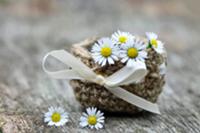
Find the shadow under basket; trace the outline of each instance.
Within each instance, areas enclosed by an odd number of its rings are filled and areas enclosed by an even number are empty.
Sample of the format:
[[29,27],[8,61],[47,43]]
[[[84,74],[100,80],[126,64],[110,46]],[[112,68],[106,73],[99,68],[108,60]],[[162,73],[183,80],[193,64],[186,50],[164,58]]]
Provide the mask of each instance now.
[[[93,106],[104,111],[111,112],[119,113],[120,112],[131,114],[137,113],[143,110],[117,97],[110,92],[104,87],[95,83],[87,82],[89,81],[77,80],[71,80],[70,83],[74,91],[76,99],[77,99],[84,108]],[[162,91],[162,89],[165,83],[165,79],[164,76],[166,75],[161,75],[160,72],[159,67],[162,63],[166,63],[166,57],[163,55],[159,54],[151,48],[147,49],[148,57],[145,62],[148,70],[148,74],[143,78],[143,80],[138,83],[136,83],[120,86],[124,89],[151,102],[154,103],[157,101],[159,95]],[[85,64],[89,67],[97,74],[99,74],[105,77],[112,75],[115,72],[124,66],[124,64],[120,62],[117,62],[113,65],[107,65],[103,67],[102,67],[95,63],[90,54],[91,47],[97,40],[96,38],[92,38],[84,41],[78,44],[73,45],[71,49],[71,53],[78,58]],[[148,40],[143,40],[146,41]]]

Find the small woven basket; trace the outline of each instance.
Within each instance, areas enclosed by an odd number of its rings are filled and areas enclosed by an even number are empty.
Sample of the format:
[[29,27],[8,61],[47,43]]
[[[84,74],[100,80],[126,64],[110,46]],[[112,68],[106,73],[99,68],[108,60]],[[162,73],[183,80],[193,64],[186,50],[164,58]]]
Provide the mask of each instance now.
[[[121,112],[133,114],[141,111],[143,110],[117,97],[110,92],[104,87],[97,84],[86,81],[78,80],[71,80],[70,83],[74,91],[76,99],[80,102],[83,107],[89,107],[94,106],[102,110],[109,112]],[[158,54],[158,53],[151,48],[147,49],[148,57],[145,62],[148,70],[148,74],[146,75],[142,81],[136,84],[132,84],[121,86],[122,88],[151,102],[155,103],[157,100],[159,95],[162,91],[162,88],[165,83],[164,75],[162,75],[158,72],[160,72],[159,67],[162,63],[166,63],[166,59],[165,55]],[[124,66],[124,64],[120,62],[118,62],[113,65],[107,65],[103,67],[100,66],[94,62],[91,56],[89,50],[90,52],[91,47],[97,40],[97,38],[93,38],[84,41],[78,44],[73,45],[71,51],[71,53],[81,60],[82,62],[92,69],[95,73],[100,74],[105,77],[112,75],[115,72]],[[148,41],[145,38],[144,41]],[[142,39],[144,38],[139,38]]]

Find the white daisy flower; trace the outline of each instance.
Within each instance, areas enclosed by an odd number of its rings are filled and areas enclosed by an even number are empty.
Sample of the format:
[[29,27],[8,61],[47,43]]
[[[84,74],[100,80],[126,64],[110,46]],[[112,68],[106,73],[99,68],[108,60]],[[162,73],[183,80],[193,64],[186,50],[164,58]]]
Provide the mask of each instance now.
[[145,58],[147,58],[147,52],[145,50],[147,45],[146,45],[144,41],[140,40],[139,38],[135,38],[134,40],[133,38],[133,41],[128,42],[121,47],[122,48],[121,50],[121,54],[120,54],[122,59],[121,60],[122,64],[123,63],[127,62],[127,66],[129,67],[133,67],[135,65],[139,63],[143,63],[145,62]]
[[158,39],[158,35],[152,32],[146,32],[146,35],[148,39],[150,47],[153,47],[155,51],[159,53],[163,53],[164,51],[164,44],[160,41]]
[[44,122],[48,123],[49,126],[54,126],[52,125],[59,126],[63,126],[67,121],[68,123],[69,118],[68,120],[68,113],[64,111],[64,109],[60,107],[50,107],[49,109],[48,107],[48,112],[46,112],[44,116],[45,118],[44,117]]
[[165,62],[163,63],[159,66],[160,75],[165,75],[167,70],[167,68]]
[[106,63],[110,64],[114,64],[114,61],[117,61],[118,59],[117,55],[119,54],[119,47],[113,44],[113,42],[108,38],[103,38],[99,40],[98,39],[97,43],[94,44],[91,50],[91,53],[93,58],[95,62],[102,66],[106,65]]
[[90,108],[90,107],[86,109],[86,113],[84,112],[80,119],[80,126],[83,127],[90,127],[91,129],[96,128],[97,130],[103,128],[104,122],[105,117],[102,115],[104,115],[101,111],[97,110],[98,109],[94,107]]
[[112,39],[115,44],[124,44],[128,42],[128,41],[132,41],[134,38],[135,37],[128,32],[122,32],[118,30],[118,31],[112,34]]

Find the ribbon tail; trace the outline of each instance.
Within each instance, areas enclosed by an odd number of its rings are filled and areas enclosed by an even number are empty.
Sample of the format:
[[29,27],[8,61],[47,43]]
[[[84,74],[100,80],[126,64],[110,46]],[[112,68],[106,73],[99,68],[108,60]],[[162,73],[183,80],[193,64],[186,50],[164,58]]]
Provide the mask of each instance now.
[[118,97],[129,103],[145,110],[153,113],[160,114],[160,112],[157,104],[152,103],[142,98],[127,91],[120,87],[113,87],[115,88],[106,87],[108,90]]

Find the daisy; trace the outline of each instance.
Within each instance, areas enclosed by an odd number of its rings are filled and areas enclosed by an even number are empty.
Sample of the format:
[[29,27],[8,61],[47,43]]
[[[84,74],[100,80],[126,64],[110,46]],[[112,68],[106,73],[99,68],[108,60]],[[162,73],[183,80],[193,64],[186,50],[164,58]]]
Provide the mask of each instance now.
[[86,113],[84,112],[80,119],[80,126],[83,127],[90,127],[91,129],[96,128],[97,130],[103,128],[104,121],[105,117],[102,115],[104,115],[101,111],[97,110],[98,109],[94,107],[90,108],[90,107],[86,109]]
[[124,44],[128,42],[129,41],[133,40],[134,36],[132,35],[128,32],[122,32],[118,30],[118,31],[112,34],[112,39],[115,44]]
[[163,53],[164,49],[164,44],[160,41],[156,39],[158,39],[158,35],[152,32],[146,32],[146,35],[148,39],[149,43],[149,47],[152,47],[155,51],[159,53]]
[[96,63],[97,63],[102,66],[106,65],[106,63],[110,64],[114,64],[114,61],[117,61],[118,59],[117,55],[119,54],[119,50],[118,46],[114,45],[112,41],[108,38],[103,38],[99,40],[98,39],[97,43],[94,44],[91,50],[92,56],[95,62]]
[[48,107],[48,112],[46,112],[44,116],[45,118],[44,117],[44,122],[47,122],[49,126],[54,126],[52,125],[59,126],[63,126],[67,121],[68,123],[68,113],[64,111],[64,109],[60,107],[56,108],[58,107],[50,107],[49,109]]
[[147,59],[147,52],[145,51],[146,47],[146,43],[141,40],[137,38],[136,38],[134,39],[132,40],[134,41],[128,42],[122,46],[121,53],[121,55],[120,53],[122,59],[121,60],[122,64],[123,63],[127,62],[127,66],[130,67],[134,66],[137,63],[144,63],[145,59],[146,57]]

